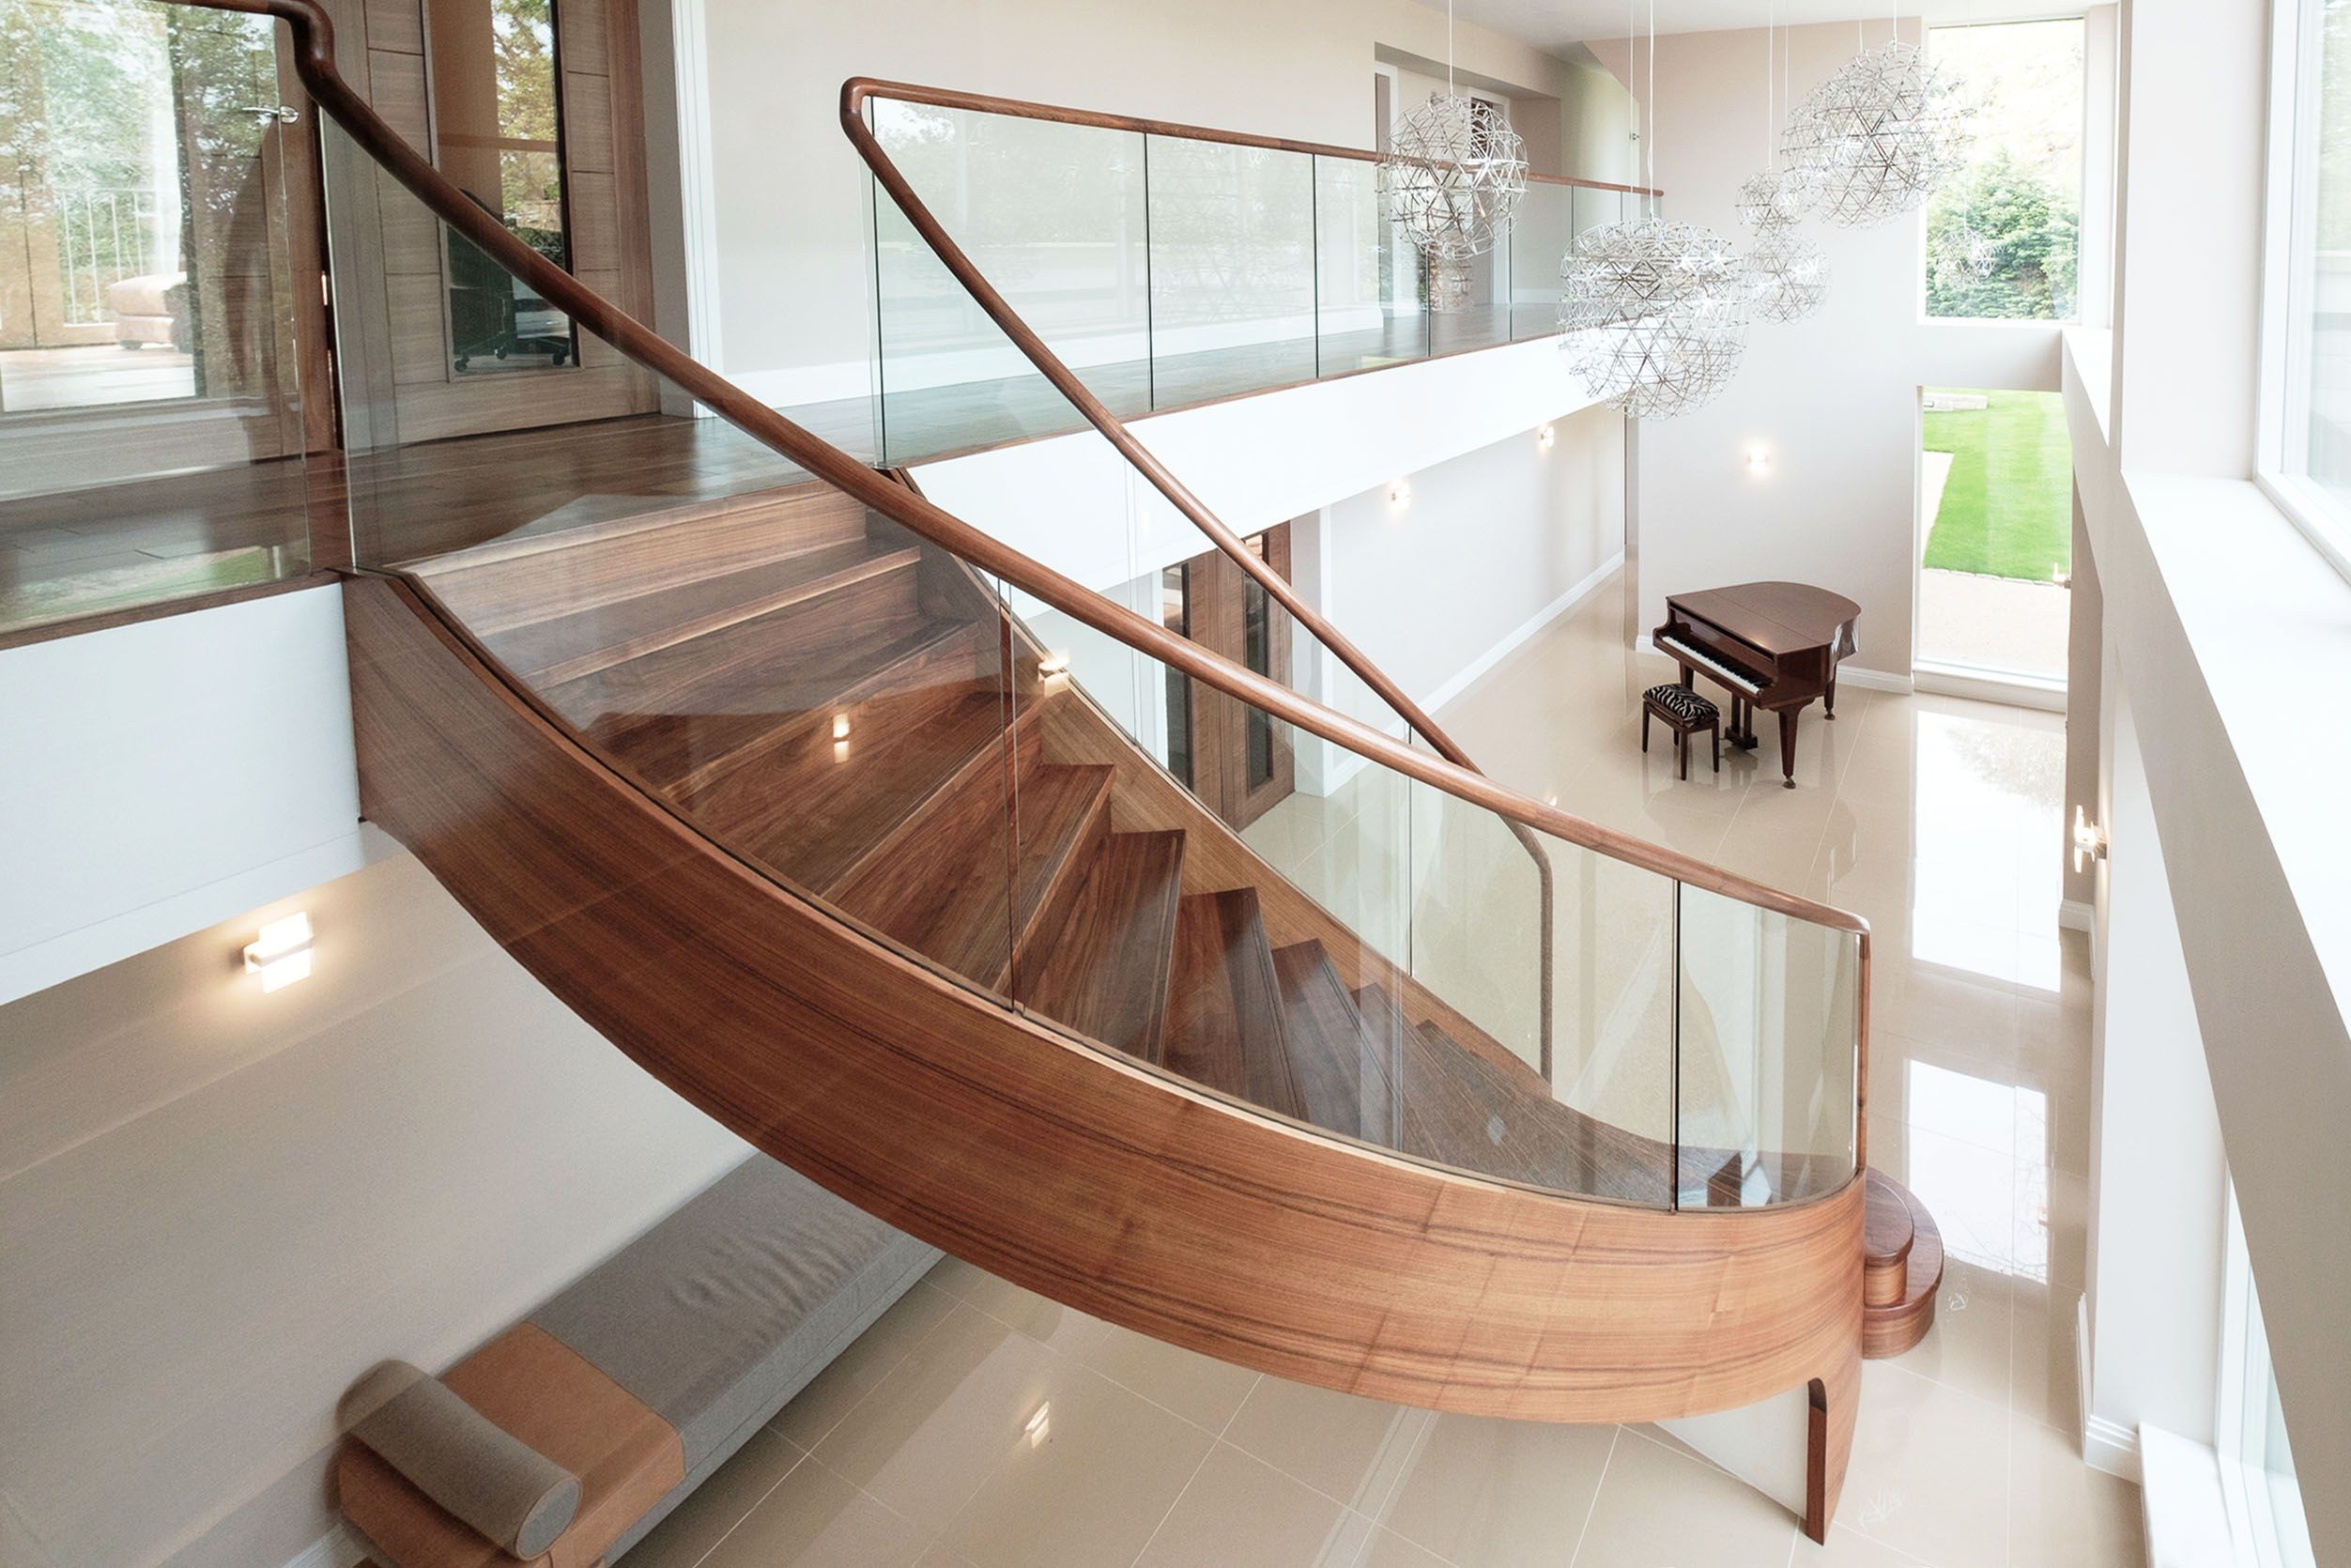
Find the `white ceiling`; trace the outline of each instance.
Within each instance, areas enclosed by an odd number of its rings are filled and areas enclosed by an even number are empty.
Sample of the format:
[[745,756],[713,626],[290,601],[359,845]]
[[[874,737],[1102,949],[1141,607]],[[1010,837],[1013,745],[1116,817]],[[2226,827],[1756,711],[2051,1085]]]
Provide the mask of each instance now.
[[[1626,37],[1627,0],[1454,0],[1454,15],[1547,50],[1559,50],[1582,41]],[[1896,13],[1894,4],[1871,4],[1867,0],[1655,0],[1655,26],[1661,34],[1763,26],[1775,15],[1779,24],[1888,20]],[[1930,22],[2006,21],[2036,14],[2079,14],[2081,8],[2056,0],[1900,0],[1900,16],[1911,20],[1924,12]],[[1650,24],[1650,0],[1631,0],[1636,33],[1646,35]],[[1421,0],[1434,9],[1444,10],[1444,0]]]

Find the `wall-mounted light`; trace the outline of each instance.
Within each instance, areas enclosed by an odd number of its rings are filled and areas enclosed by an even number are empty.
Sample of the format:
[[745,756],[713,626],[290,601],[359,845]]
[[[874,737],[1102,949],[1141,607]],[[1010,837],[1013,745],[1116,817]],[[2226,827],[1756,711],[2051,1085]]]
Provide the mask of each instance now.
[[1546,424],[1539,429],[1537,436],[1537,442],[1540,450],[1548,451],[1553,447],[1555,440],[1555,428]]
[[261,925],[257,940],[242,948],[246,971],[259,976],[263,992],[269,992],[310,976],[313,965],[314,931],[306,912],[300,912]]
[[2086,869],[2090,861],[2106,859],[2108,853],[2108,837],[2102,826],[2088,822],[2083,807],[2077,805],[2072,832],[2072,862],[2074,870],[2078,875]]
[[844,711],[836,713],[833,716],[831,729],[834,757],[837,763],[846,761],[850,754],[850,741],[852,727],[850,713]]
[[1765,448],[1754,447],[1747,450],[1744,456],[1743,465],[1745,471],[1750,478],[1761,479],[1769,476],[1772,467],[1772,455]]
[[1388,498],[1391,504],[1399,508],[1408,505],[1411,498],[1411,487],[1409,480],[1402,477],[1391,480],[1388,489]]
[[1067,649],[1051,651],[1040,658],[1037,668],[1039,676],[1044,680],[1050,682],[1066,679],[1070,669],[1070,653]]

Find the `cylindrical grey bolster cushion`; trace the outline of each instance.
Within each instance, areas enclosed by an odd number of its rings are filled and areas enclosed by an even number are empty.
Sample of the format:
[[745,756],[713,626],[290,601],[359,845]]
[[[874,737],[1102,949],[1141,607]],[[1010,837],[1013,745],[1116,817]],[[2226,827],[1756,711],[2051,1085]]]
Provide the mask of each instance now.
[[438,1379],[407,1363],[391,1360],[376,1368],[351,1394],[350,1408],[373,1410],[353,1426],[350,1433],[444,1510],[515,1558],[530,1559],[545,1553],[574,1518],[581,1496],[578,1479],[484,1416]]

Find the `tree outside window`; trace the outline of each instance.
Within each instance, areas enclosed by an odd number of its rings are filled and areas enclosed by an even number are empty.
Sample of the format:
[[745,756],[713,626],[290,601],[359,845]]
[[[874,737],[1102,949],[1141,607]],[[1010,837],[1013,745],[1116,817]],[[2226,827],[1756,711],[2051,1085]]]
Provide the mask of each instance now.
[[1928,208],[1925,291],[1927,315],[1946,318],[2064,320],[2077,317],[2083,97],[2083,23],[2070,20],[1933,29],[1929,44],[1939,63],[1959,80],[1961,98],[1977,107],[1970,155],[1963,168],[1936,191]]

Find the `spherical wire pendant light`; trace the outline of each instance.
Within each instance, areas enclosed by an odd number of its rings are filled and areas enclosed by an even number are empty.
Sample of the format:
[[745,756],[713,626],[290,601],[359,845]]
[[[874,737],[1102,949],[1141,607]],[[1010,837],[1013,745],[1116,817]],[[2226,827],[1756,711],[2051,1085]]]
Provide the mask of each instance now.
[[[1744,259],[1746,300],[1755,318],[1772,322],[1790,322],[1811,314],[1824,300],[1830,272],[1824,253],[1796,236],[1796,220],[1818,202],[1821,186],[1810,171],[1787,166],[1767,169],[1743,184],[1738,206],[1742,221],[1756,232]],[[1774,93],[1776,59],[1773,43],[1776,9],[1767,22],[1766,118],[1767,158],[1772,132],[1777,125],[1777,104]]]
[[1792,228],[1781,226],[1758,235],[1745,256],[1747,292],[1750,308],[1756,319],[1788,323],[1809,315],[1824,300],[1831,272],[1826,258],[1820,247],[1799,238]]
[[1490,106],[1452,89],[1452,7],[1448,0],[1448,91],[1431,96],[1401,119],[1379,163],[1381,184],[1391,216],[1415,246],[1433,261],[1464,261],[1489,251],[1506,228],[1525,192],[1528,165],[1523,141]]
[[1865,51],[1812,91],[1790,116],[1782,137],[1783,160],[1819,183],[1814,214],[1840,227],[1861,228],[1880,225],[1921,207],[1933,189],[1960,165],[1974,111],[1956,97],[1956,85],[1917,46],[1897,38]]
[[[1576,238],[1561,267],[1563,287],[1559,315],[1563,354],[1589,394],[1630,417],[1661,421],[1697,408],[1719,394],[1736,375],[1744,354],[1748,302],[1745,269],[1732,242],[1708,229],[1658,217],[1652,209],[1635,220],[1593,227]],[[1655,32],[1652,0],[1648,146],[1653,147],[1655,130]],[[1652,150],[1648,183],[1654,186]]]

